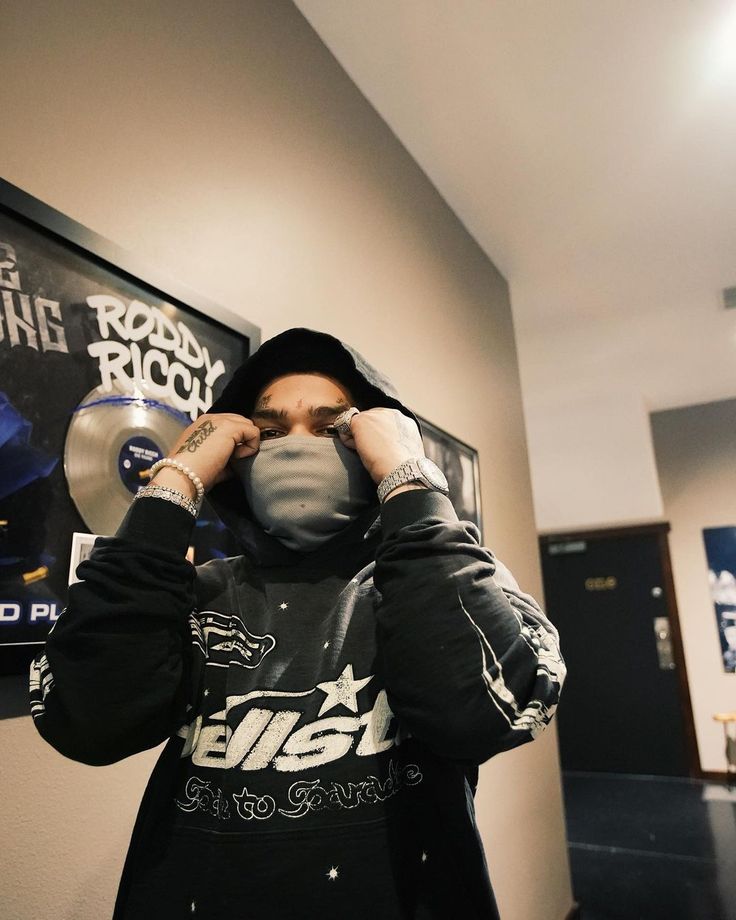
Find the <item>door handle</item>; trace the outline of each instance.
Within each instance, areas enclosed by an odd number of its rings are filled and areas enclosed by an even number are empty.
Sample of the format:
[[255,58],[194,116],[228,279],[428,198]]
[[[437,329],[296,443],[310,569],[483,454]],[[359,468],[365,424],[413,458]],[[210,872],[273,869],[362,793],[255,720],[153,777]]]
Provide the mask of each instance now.
[[655,636],[659,668],[665,670],[675,669],[675,663],[673,659],[669,618],[665,616],[653,617],[653,624]]

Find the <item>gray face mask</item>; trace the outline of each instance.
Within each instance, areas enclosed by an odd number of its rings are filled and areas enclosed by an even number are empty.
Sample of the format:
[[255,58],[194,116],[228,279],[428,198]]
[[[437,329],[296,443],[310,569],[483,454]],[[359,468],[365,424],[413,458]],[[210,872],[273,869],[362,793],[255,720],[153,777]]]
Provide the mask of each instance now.
[[291,549],[309,551],[316,549],[348,526],[370,505],[377,502],[376,485],[363,465],[357,452],[345,446],[338,438],[307,435],[289,435],[262,441],[257,454],[233,460],[231,466],[244,488],[253,515],[267,533],[275,537]]

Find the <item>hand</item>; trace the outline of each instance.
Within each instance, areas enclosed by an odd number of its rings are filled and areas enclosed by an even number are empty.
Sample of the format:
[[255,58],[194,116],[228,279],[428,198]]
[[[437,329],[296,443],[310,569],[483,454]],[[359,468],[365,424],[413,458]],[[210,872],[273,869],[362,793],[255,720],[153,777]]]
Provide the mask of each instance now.
[[339,435],[340,439],[347,447],[356,450],[376,485],[405,460],[425,456],[424,446],[419,429],[415,422],[399,410],[386,407],[375,407],[358,413],[351,418],[351,435]]
[[[228,464],[231,459],[238,459],[252,455],[260,449],[260,429],[248,418],[232,413],[203,414],[184,431],[166,455],[181,462],[199,476],[206,492],[214,485],[235,475]],[[162,467],[153,478],[159,484],[173,484],[173,476],[177,477],[179,483],[176,487],[181,488],[186,481],[182,474],[168,467]]]

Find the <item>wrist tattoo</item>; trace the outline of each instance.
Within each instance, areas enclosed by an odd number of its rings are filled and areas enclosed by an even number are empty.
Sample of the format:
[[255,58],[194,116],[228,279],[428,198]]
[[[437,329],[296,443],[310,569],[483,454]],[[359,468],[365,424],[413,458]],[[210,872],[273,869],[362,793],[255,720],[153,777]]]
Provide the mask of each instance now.
[[209,419],[200,425],[185,441],[183,445],[176,451],[177,455],[185,451],[193,452],[217,429]]

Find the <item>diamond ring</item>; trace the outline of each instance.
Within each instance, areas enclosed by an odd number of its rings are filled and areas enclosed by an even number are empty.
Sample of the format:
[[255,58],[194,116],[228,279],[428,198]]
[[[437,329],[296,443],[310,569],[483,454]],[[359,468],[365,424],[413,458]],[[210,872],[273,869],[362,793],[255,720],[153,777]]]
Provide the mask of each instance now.
[[350,408],[336,416],[333,423],[337,429],[339,433],[345,436],[351,436],[351,424],[352,417],[360,411],[355,407],[350,407]]

